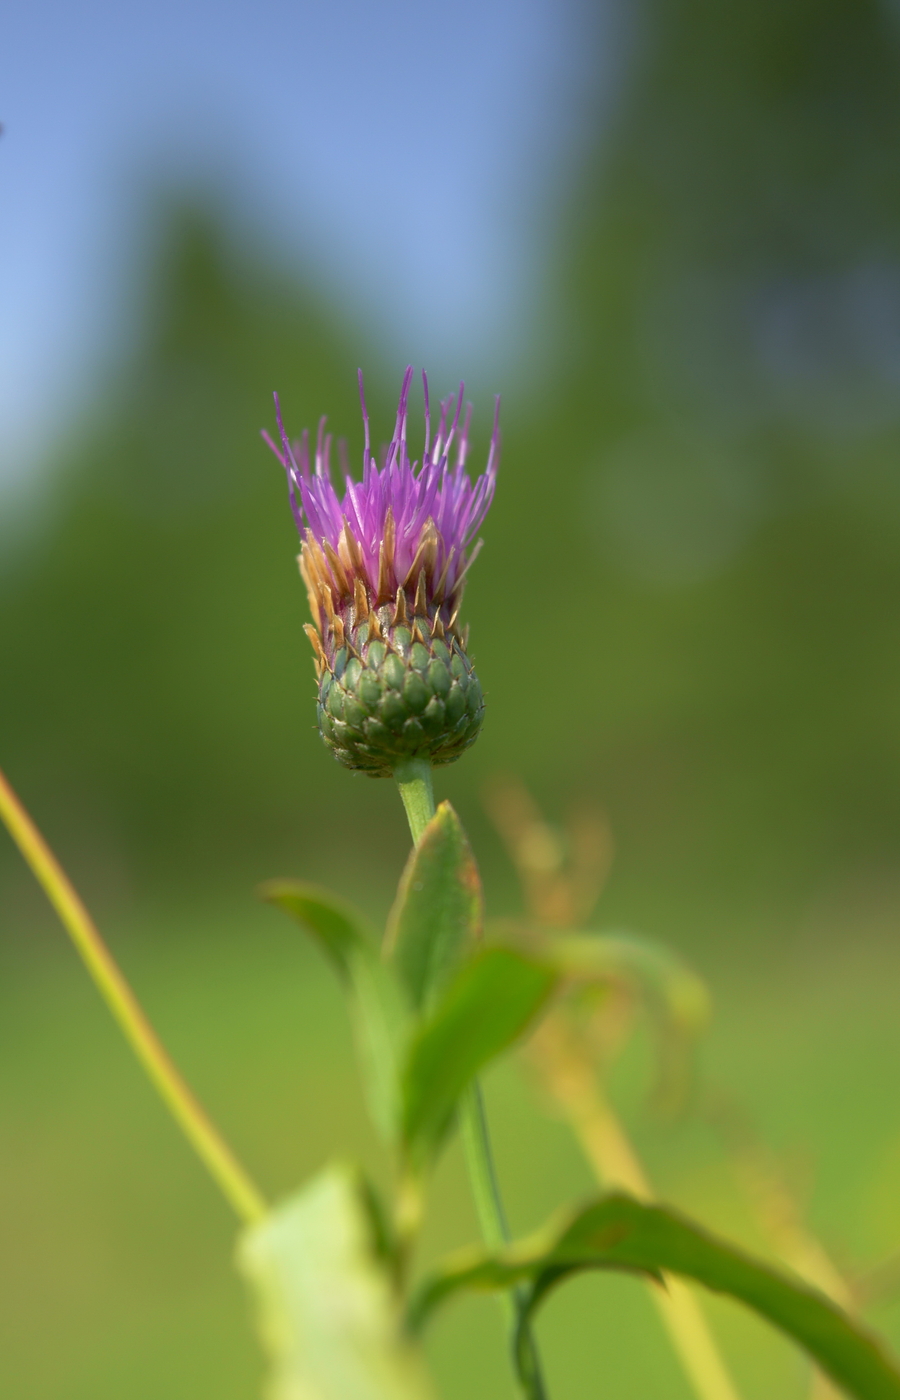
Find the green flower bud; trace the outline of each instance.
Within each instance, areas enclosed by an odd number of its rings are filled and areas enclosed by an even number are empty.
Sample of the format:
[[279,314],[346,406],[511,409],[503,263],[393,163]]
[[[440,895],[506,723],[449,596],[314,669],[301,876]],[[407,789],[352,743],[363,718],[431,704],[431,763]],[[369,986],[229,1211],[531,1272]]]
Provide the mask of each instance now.
[[481,687],[461,637],[445,629],[439,616],[398,620],[406,598],[400,591],[394,608],[383,608],[357,627],[344,632],[344,644],[336,649],[330,666],[321,652],[317,715],[322,738],[342,764],[375,776],[389,776],[400,759],[425,756],[434,766],[454,762],[477,737],[483,719],[484,705]]

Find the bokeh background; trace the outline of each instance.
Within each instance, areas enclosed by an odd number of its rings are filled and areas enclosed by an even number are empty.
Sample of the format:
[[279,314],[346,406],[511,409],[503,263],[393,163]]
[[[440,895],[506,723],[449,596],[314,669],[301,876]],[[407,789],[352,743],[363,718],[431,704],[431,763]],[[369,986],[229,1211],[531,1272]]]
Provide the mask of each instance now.
[[[278,387],[292,431],[327,415],[354,455],[362,448],[354,371],[364,365],[373,419],[387,437],[404,364],[426,364],[440,393],[465,376],[475,409],[475,463],[486,453],[493,392],[503,392],[503,474],[465,606],[490,709],[480,744],[437,784],[458,806],[480,855],[491,913],[514,914],[522,901],[482,797],[496,773],[518,774],[553,818],[588,798],[609,814],[617,854],[596,922],[652,934],[683,954],[709,982],[716,1006],[690,1111],[664,1122],[647,1107],[641,1042],[617,1079],[616,1103],[661,1193],[762,1252],[774,1252],[704,1104],[726,1093],[804,1221],[865,1301],[868,1317],[900,1349],[900,1111],[898,1107],[900,856],[900,10],[888,0],[646,0],[414,3],[18,4],[7,11],[2,70],[3,465],[0,474],[0,762],[59,852],[172,1051],[267,1191],[284,1194],[336,1153],[378,1158],[360,1102],[340,995],[311,950],[253,895],[259,880],[283,873],[332,884],[383,918],[408,846],[403,816],[391,787],[340,771],[318,742],[296,539],[280,472],[258,439]],[[262,1364],[232,1261],[233,1222],[147,1087],[9,841],[0,859],[0,1393],[21,1400],[236,1400],[260,1394]],[[691,1393],[638,1283],[585,1278],[558,1294],[540,1324],[553,1400],[594,1393],[679,1400]],[[591,1185],[587,1166],[513,1060],[488,1081],[501,1172],[518,1230]],[[509,1395],[500,1313],[489,1300],[459,1305],[434,1327],[430,1352],[445,1397]],[[809,1369],[785,1344],[724,1302],[707,1308],[744,1398],[809,1395]],[[472,1239],[476,1228],[454,1148],[438,1172],[429,1250]]]

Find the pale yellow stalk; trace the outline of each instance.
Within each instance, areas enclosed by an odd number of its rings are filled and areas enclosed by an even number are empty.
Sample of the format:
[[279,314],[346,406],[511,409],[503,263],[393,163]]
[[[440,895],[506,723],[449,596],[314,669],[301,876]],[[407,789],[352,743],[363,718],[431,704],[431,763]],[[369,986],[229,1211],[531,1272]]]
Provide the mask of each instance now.
[[259,1221],[268,1209],[262,1196],[186,1084],[164,1048],[65,873],[0,770],[0,816],[65,927],[94,982],[160,1096],[239,1217],[248,1225]]

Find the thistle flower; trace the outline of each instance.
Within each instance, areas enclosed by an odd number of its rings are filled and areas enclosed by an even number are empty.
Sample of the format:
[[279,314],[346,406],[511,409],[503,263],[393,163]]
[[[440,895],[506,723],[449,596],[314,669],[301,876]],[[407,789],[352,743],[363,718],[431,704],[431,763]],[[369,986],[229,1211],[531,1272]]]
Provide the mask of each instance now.
[[499,455],[498,399],[486,471],[473,483],[466,471],[471,403],[460,428],[463,392],[441,403],[438,429],[433,443],[427,378],[424,372],[425,434],[421,463],[410,460],[407,444],[408,399],[414,370],[406,368],[393,435],[378,464],[371,451],[369,422],[360,371],[359,380],[365,438],[362,481],[352,481],[341,449],[345,492],[341,499],[330,475],[331,436],[320,421],[312,470],[307,431],[292,446],[284,429],[277,393],[275,399],[281,450],[266,432],[262,435],[286,471],[291,506],[302,541],[299,565],[308,592],[313,624],[305,627],[313,646],[319,686],[317,713],[321,736],[340,762],[375,776],[388,776],[400,761],[421,756],[438,765],[452,762],[475,740],[483,720],[482,690],[467,652],[468,629],[460,630],[459,613],[465,578],[482,542],[472,543],[493,499]]

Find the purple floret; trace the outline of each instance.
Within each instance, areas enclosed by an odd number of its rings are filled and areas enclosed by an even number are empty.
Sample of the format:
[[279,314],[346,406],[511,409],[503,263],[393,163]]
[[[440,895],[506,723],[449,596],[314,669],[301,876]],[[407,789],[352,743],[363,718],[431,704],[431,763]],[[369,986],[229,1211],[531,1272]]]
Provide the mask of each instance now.
[[[432,445],[427,375],[423,372],[425,407],[425,439],[421,463],[410,460],[406,442],[409,394],[414,372],[410,365],[404,375],[394,431],[380,467],[371,452],[369,422],[360,370],[359,381],[365,436],[362,482],[354,482],[344,470],[345,491],[342,499],[332,484],[330,470],[331,435],[325,433],[325,417],[319,422],[314,467],[311,471],[308,431],[291,445],[284,428],[277,393],[274,397],[282,451],[266,432],[262,435],[286,471],[292,510],[302,538],[309,532],[317,543],[337,551],[345,525],[357,542],[366,580],[373,593],[378,592],[383,540],[392,532],[394,587],[404,585],[416,558],[423,532],[431,521],[438,537],[435,576],[442,576],[448,594],[467,567],[467,552],[493,500],[499,456],[499,397],[496,401],[494,424],[485,472],[473,483],[465,469],[472,407],[468,404],[461,432],[459,428],[464,388],[461,383],[458,395],[441,402],[437,435]],[[451,467],[450,452],[456,438],[455,461]]]

